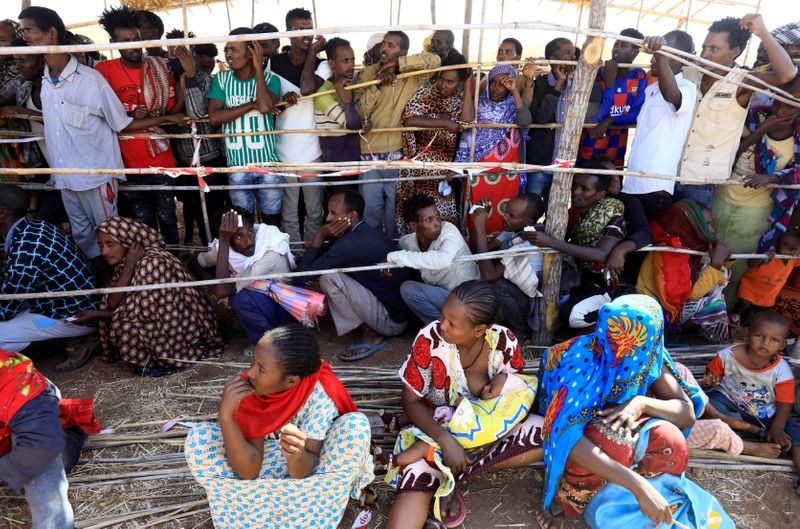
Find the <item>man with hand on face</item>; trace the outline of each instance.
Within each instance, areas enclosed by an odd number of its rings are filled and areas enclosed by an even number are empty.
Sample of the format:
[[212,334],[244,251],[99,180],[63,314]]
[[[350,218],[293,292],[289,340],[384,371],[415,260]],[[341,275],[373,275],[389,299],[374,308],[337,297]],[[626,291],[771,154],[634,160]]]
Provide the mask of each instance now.
[[[280,48],[280,39],[269,39],[260,41],[262,48],[264,66],[264,70],[271,71],[271,60],[278,55]],[[263,22],[255,25],[253,29],[255,32],[260,34],[267,33],[273,33],[278,32],[278,28],[269,22]]]
[[[176,97],[174,77],[165,58],[151,56],[143,57],[142,48],[119,50],[120,58],[98,63],[94,68],[104,76],[130,116],[137,119],[154,119],[154,126],[177,123],[183,119],[183,93]],[[175,202],[171,191],[126,191],[123,195],[125,208],[121,213],[162,232],[167,244],[175,245],[179,242]],[[120,149],[125,166],[130,168],[175,167],[176,162],[168,139],[132,139],[120,141]],[[104,10],[99,20],[100,25],[106,30],[113,42],[134,42],[142,39],[136,24],[136,12],[126,6]],[[172,185],[171,178],[163,175],[128,175],[127,180],[130,185]],[[160,129],[150,127],[151,131],[165,133]]]
[[[441,59],[433,53],[424,53],[408,56],[410,42],[407,35],[400,31],[389,31],[383,36],[379,62],[366,67],[361,73],[359,82],[381,80],[380,84],[357,90],[355,95],[358,114],[371,125],[372,129],[402,127],[402,113],[407,103],[420,87],[428,82],[427,76],[419,75],[398,79],[397,74],[418,70],[440,67]],[[379,229],[383,226],[385,235],[390,238],[396,237],[395,201],[396,181],[382,183],[361,184],[360,191],[367,204],[363,220],[372,227]],[[401,132],[366,132],[361,142],[361,161],[379,160],[390,161],[403,159],[403,141]],[[362,174],[359,178],[366,180],[398,178],[398,169],[375,169]]]
[[[277,77],[263,70],[262,51],[259,41],[246,42],[227,42],[224,51],[230,70],[218,72],[213,78],[208,95],[208,116],[212,126],[221,126],[224,133],[268,132],[274,130],[274,116],[278,111],[276,105],[280,91],[280,83]],[[278,161],[274,135],[254,135],[250,136],[230,136],[225,138],[227,161],[229,168],[261,163]],[[279,226],[283,192],[278,188],[258,189],[231,189],[230,194],[232,205],[252,214],[255,201],[263,221],[268,224]],[[228,174],[230,185],[243,185],[280,183],[281,177],[257,172],[236,172]],[[232,30],[230,35],[254,34],[254,30],[242,27]]]
[[[746,71],[738,67],[735,62],[745,49],[752,33],[758,36],[764,46],[771,70],[749,73],[769,85],[780,86],[791,81],[797,73],[796,68],[787,52],[767,29],[761,15],[750,14],[738,19],[730,17],[716,21],[710,26],[702,47],[701,58],[733,69],[729,72],[704,65],[703,67],[723,77],[722,81],[704,74],[694,67],[684,68],[684,77],[698,87],[698,101],[680,162],[678,175],[683,178],[699,178],[715,180],[728,180],[735,161],[740,140],[753,92],[738,85],[744,78]],[[713,206],[715,188],[714,184],[696,185],[676,184],[675,199],[693,199],[709,208]]]
[[[387,344],[385,336],[397,336],[405,330],[408,322],[405,306],[400,295],[400,285],[410,278],[406,270],[396,269],[383,276],[376,270],[358,272],[325,274],[320,277],[320,288],[328,297],[331,314],[339,337],[359,328],[361,335],[339,356],[342,361],[354,361],[369,357]],[[386,262],[387,255],[396,249],[395,245],[374,228],[363,222],[364,198],[352,189],[343,189],[334,193],[328,203],[328,222],[320,229],[312,242],[308,245],[297,269],[307,271],[372,265]]]
[[216,279],[235,277],[244,279],[235,283],[217,284],[210,287],[212,293],[220,298],[228,297],[230,307],[234,311],[241,326],[254,346],[269,329],[294,322],[289,313],[264,293],[244,288],[251,282],[247,278],[271,274],[290,272],[294,265],[294,260],[290,250],[289,237],[274,226],[266,224],[255,224],[250,213],[239,208],[225,212],[220,223],[219,240],[214,240],[209,250],[199,254],[190,263],[193,272],[202,279],[213,278],[205,269],[214,267]]
[[[616,40],[612,49],[612,58],[606,61],[603,69],[598,72],[598,79],[602,82],[603,92],[599,113],[591,120],[596,126],[584,132],[579,153],[579,161],[578,166],[582,166],[594,157],[601,156],[611,159],[618,168],[624,165],[628,133],[627,129],[612,126],[634,125],[645,99],[646,75],[643,69],[636,67],[620,67],[619,64],[631,64],[639,53],[639,47],[626,41]],[[643,39],[644,35],[635,29],[629,28],[620,32],[622,36]]]
[[[46,64],[42,83],[41,98],[48,152],[52,167],[99,168],[124,168],[116,133],[129,130],[140,130],[179,120],[181,115],[163,116],[140,119],[129,116],[116,94],[104,77],[98,71],[81,64],[71,55],[64,53],[45,54]],[[72,235],[82,251],[90,259],[99,279],[110,273],[98,247],[95,229],[101,223],[117,215],[117,180],[125,180],[124,175],[64,174],[52,174],[52,180],[56,188],[61,189],[63,203],[71,224]],[[19,15],[23,38],[29,45],[56,45],[64,43],[66,30],[63,22],[56,12],[48,8],[33,6],[22,11]]]
[[[272,73],[279,77],[282,99],[291,105],[279,114],[276,121],[276,127],[282,130],[315,129],[314,102],[311,98],[299,101],[297,97],[315,93],[331,73],[329,62],[318,58],[317,54],[325,48],[325,38],[319,35],[312,41],[312,36],[290,37],[290,50],[274,57],[271,61]],[[294,241],[311,240],[323,223],[323,186],[307,186],[302,188],[302,193],[306,214],[304,226],[300,224],[299,202],[301,197],[301,187],[287,187],[283,189],[282,226]],[[323,161],[318,135],[305,133],[278,134],[276,141],[277,154],[281,162],[309,163]],[[314,29],[310,11],[296,7],[286,14],[286,26],[288,31]],[[298,177],[283,177],[286,183],[298,183]],[[304,177],[303,181],[313,181],[316,177]]]
[[455,38],[453,32],[449,30],[436,30],[432,36],[430,46],[430,52],[438,55],[443,62],[449,56],[454,54],[459,55],[459,51],[454,48],[454,40]]
[[[345,85],[352,82],[355,71],[355,63],[354,52],[347,40],[336,37],[326,43],[326,54],[333,73],[332,77],[321,85],[319,92],[335,90],[334,94],[319,96],[314,99],[315,118],[317,129],[336,130],[344,129],[357,130],[363,127],[350,91],[345,89]],[[360,160],[360,139],[358,134],[343,134],[327,136],[321,135],[319,141],[325,162],[354,161]]]
[[[683,151],[684,141],[689,132],[697,99],[697,86],[683,77],[683,64],[656,52],[665,45],[689,53],[694,53],[694,45],[691,35],[682,31],[674,30],[661,37],[646,37],[644,51],[652,54],[650,74],[658,80],[645,89],[645,101],[638,116],[636,132],[628,161],[628,170],[670,175],[677,175],[678,167]],[[644,208],[647,218],[651,219],[660,211],[672,205],[675,181],[635,176],[627,176],[622,191],[638,198]]]

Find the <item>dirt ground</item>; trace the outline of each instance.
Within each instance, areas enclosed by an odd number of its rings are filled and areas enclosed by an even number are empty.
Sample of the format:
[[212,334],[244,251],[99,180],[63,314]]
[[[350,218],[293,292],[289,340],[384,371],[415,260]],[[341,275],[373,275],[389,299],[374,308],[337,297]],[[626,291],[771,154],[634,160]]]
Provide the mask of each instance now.
[[[237,368],[215,365],[198,365],[178,374],[160,379],[137,378],[125,367],[95,358],[83,369],[64,375],[55,373],[53,366],[61,360],[63,353],[54,346],[31,353],[38,368],[57,384],[66,398],[96,397],[96,411],[104,428],[114,428],[116,433],[158,432],[158,426],[126,430],[124,424],[147,421],[157,424],[179,415],[193,417],[216,412],[217,401],[213,391],[204,398],[186,397],[206,385],[219,384],[236,373]],[[181,513],[180,508],[163,510],[156,514],[104,526],[103,518],[150,508],[203,499],[202,491],[187,475],[180,478],[140,482],[126,478],[120,484],[96,486],[84,482],[71,485],[70,494],[79,528],[130,527],[213,528],[207,511],[175,520],[166,519],[170,514]],[[796,527],[800,512],[800,498],[791,492],[793,477],[790,473],[756,471],[706,470],[695,480],[715,495],[739,526],[746,529]],[[533,512],[541,503],[541,470],[527,468],[497,472],[477,478],[462,488],[469,512],[464,528],[511,528],[534,527]],[[112,474],[156,467],[176,472],[187,471],[179,455],[182,439],[168,439],[158,443],[84,450],[83,457],[92,463],[79,464],[71,478],[78,482],[86,476]],[[0,528],[17,529],[29,527],[29,519],[23,496],[0,489]],[[360,365],[397,369],[407,354],[414,332],[410,330]],[[320,324],[320,340],[323,356],[335,366],[342,364],[336,358],[349,340],[336,337],[329,319]],[[241,352],[249,344],[234,322],[224,327],[230,343],[220,362],[248,362]],[[379,499],[373,510],[372,529],[384,527],[394,493],[387,486],[379,484]],[[152,458],[155,453],[172,458],[172,463],[122,466],[102,463],[103,459],[118,461],[120,457]],[[360,508],[352,500],[340,528],[349,528]],[[580,520],[569,520],[565,527],[574,529],[588,527]]]

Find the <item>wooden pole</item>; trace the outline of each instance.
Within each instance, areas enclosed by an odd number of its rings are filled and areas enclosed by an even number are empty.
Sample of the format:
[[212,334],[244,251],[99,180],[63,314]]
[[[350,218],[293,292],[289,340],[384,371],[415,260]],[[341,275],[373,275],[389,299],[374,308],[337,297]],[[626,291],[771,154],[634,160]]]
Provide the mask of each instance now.
[[[470,42],[471,30],[467,29],[463,31],[462,42],[462,47],[461,51],[465,58],[469,61],[469,54]],[[465,14],[464,16],[465,24],[471,24],[472,20],[472,16],[473,0],[465,0]]]
[[[605,38],[589,37],[584,45],[569,95],[570,99],[557,153],[557,158],[563,160],[574,160],[577,156],[581,134],[590,94],[601,60]],[[538,345],[550,345],[557,322],[557,307],[556,302],[559,296],[561,276],[561,254],[546,254],[545,259],[544,305],[542,329],[535,338]],[[557,239],[564,239],[567,227],[567,214],[573,173],[554,173],[547,211],[546,232]],[[604,29],[607,0],[591,0],[589,10],[589,28]]]
[[436,24],[436,0],[430,0],[431,20],[431,24]]

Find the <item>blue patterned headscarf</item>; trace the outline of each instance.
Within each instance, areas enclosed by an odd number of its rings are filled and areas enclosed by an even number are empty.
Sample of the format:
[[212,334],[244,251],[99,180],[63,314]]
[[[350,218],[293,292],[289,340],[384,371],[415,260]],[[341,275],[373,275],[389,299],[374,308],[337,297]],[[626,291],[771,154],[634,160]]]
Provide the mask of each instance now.
[[[485,86],[479,97],[478,106],[476,114],[478,123],[514,123],[516,118],[516,106],[513,94],[509,92],[505,100],[498,102],[492,101],[490,95],[490,85],[492,80],[499,75],[508,75],[516,79],[517,73],[513,65],[507,64],[503,65],[497,65],[490,70]],[[470,130],[462,136],[455,158],[455,162],[466,162],[470,160],[470,146],[473,134],[475,136],[475,147],[474,160],[479,161],[492,152],[508,132],[509,128],[480,128]]]
[[597,412],[607,406],[624,402],[636,396],[646,394],[650,386],[661,374],[662,366],[667,365],[695,406],[695,416],[701,415],[704,404],[698,387],[688,386],[674,368],[671,357],[664,346],[664,325],[662,309],[654,299],[643,295],[626,295],[606,304],[600,309],[596,330],[593,334],[577,337],[549,348],[540,362],[539,410],[545,417],[543,432],[544,441],[545,483],[545,507],[549,509],[567,460],[574,446],[582,436],[584,428],[595,416]]

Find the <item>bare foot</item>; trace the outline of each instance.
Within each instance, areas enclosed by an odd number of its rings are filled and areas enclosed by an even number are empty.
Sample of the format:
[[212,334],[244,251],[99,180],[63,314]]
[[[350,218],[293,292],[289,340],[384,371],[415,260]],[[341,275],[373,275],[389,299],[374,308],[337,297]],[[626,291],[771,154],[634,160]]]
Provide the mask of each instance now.
[[778,458],[781,452],[781,446],[774,443],[767,443],[743,441],[743,447],[742,454],[773,459]]
[[[564,524],[564,514],[562,510],[554,505],[549,509],[537,510],[534,514],[535,521],[540,529],[562,529]],[[558,513],[554,512],[557,508]]]

